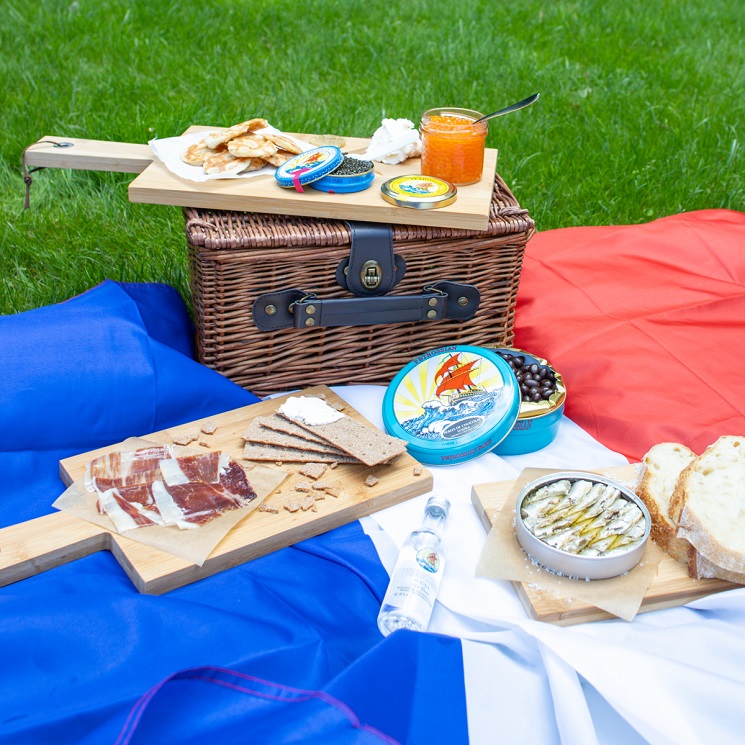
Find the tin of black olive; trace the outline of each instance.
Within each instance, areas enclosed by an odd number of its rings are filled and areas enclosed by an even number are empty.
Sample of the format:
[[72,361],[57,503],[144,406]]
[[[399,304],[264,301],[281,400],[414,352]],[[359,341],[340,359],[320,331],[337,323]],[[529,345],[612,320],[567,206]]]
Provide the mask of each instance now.
[[519,416],[508,436],[492,451],[499,455],[515,455],[533,452],[549,445],[556,437],[565,406],[566,390],[562,377],[546,360],[516,348],[498,348],[494,350],[510,365],[517,380],[521,396]]

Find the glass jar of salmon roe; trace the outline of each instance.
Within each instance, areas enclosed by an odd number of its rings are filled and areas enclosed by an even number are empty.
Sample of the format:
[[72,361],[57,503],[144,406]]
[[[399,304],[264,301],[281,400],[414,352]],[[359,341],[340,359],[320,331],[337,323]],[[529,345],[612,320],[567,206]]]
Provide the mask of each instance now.
[[477,111],[452,107],[427,110],[422,116],[420,127],[422,138],[421,171],[422,175],[435,176],[457,185],[465,185],[474,183],[480,180],[483,168],[485,141],[488,130],[488,122],[474,123],[483,115]]

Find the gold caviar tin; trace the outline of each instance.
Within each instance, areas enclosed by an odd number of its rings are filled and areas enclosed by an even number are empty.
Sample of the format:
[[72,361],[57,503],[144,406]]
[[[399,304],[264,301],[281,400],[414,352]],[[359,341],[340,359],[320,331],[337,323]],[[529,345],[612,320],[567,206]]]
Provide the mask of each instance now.
[[451,183],[441,178],[416,174],[395,177],[381,184],[381,195],[384,200],[397,206],[419,209],[433,209],[447,206],[455,202],[457,198],[457,188]]

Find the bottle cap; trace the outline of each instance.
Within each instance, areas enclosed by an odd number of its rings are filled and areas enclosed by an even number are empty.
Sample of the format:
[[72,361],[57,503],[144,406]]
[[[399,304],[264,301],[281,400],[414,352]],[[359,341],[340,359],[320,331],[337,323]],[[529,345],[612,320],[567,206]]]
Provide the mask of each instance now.
[[425,511],[439,517],[440,516],[448,517],[451,506],[449,500],[442,496],[438,495],[434,495],[429,498],[425,508]]

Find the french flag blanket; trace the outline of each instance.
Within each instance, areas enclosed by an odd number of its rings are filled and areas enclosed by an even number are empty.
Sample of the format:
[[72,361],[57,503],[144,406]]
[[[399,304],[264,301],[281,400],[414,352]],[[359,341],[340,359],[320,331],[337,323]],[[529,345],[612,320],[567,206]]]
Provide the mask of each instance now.
[[[140,595],[112,555],[102,551],[0,589],[0,743],[448,743],[740,743],[745,722],[745,589],[734,589],[676,608],[640,614],[631,622],[612,620],[562,628],[529,619],[509,584],[474,578],[474,567],[486,537],[469,500],[471,484],[512,478],[525,466],[591,468],[637,462],[654,443],[674,439],[699,452],[723,434],[745,434],[742,373],[745,368],[745,213],[711,210],[665,218],[645,225],[564,229],[537,234],[527,246],[516,311],[515,346],[547,359],[562,373],[568,390],[566,413],[555,442],[537,453],[501,458],[491,453],[459,466],[434,468],[435,486],[452,500],[448,567],[428,633],[399,631],[383,639],[375,621],[397,550],[417,522],[427,495],[160,596]],[[0,318],[0,462],[4,471],[0,528],[44,515],[63,489],[58,462],[65,457],[252,403],[255,396],[194,361],[190,319],[179,295],[166,285],[105,283],[64,303]],[[353,386],[334,389],[379,427],[383,387]]]

